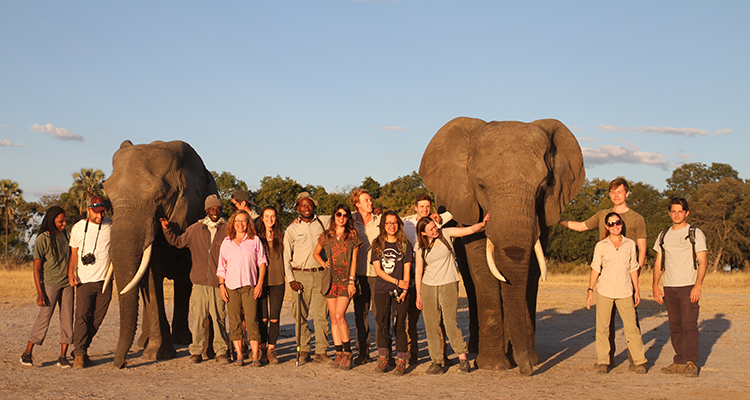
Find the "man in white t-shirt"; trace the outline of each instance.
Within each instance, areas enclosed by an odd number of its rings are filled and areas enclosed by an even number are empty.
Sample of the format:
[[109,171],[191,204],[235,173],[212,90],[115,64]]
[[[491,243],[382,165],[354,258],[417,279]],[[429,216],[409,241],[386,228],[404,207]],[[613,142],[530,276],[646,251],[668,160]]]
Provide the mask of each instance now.
[[104,201],[100,196],[92,196],[87,209],[87,218],[76,223],[71,230],[70,243],[71,250],[68,274],[70,285],[76,287],[73,341],[74,349],[72,353],[74,357],[73,368],[79,369],[93,364],[88,355],[88,349],[108,310],[112,292],[112,285],[108,285],[106,291],[102,290],[104,285],[110,258],[110,237],[112,221],[104,216],[105,212]]
[[[660,304],[666,304],[672,343],[675,353],[672,365],[662,368],[662,372],[669,374],[683,374],[689,377],[698,377],[699,333],[697,323],[699,312],[699,302],[707,266],[707,249],[705,236],[701,230],[690,226],[686,221],[689,212],[688,203],[684,198],[672,198],[667,206],[673,223],[672,227],[660,234],[654,246],[657,255],[654,266],[653,285],[653,297]],[[663,274],[663,290],[659,289],[659,283]]]

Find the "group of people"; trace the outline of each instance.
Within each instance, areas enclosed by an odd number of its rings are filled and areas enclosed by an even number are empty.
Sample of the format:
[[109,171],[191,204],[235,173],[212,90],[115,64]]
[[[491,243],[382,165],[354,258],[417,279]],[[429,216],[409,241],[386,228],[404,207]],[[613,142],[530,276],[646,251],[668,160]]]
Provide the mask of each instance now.
[[[431,364],[426,374],[442,374],[451,363],[446,356],[446,336],[459,361],[458,372],[470,372],[466,343],[456,321],[460,279],[452,239],[477,233],[488,223],[490,216],[471,226],[440,229],[453,216],[433,213],[430,195],[418,194],[414,204],[415,214],[402,218],[392,210],[374,215],[371,196],[365,189],[354,189],[348,204],[338,204],[330,217],[315,214],[318,203],[307,191],[297,195],[294,206],[299,217],[282,233],[277,209],[266,206],[256,215],[249,193],[239,190],[231,198],[235,211],[227,222],[221,217],[222,201],[214,194],[205,199],[206,216],[181,233],[164,218],[159,221],[168,244],[191,250],[192,266],[190,276],[193,286],[190,302],[192,341],[189,348],[191,362],[200,363],[209,344],[205,326],[210,324],[215,335],[211,344],[219,362],[256,366],[279,363],[276,351],[281,310],[287,283],[292,291],[292,313],[295,318],[298,365],[312,360],[346,370],[370,362],[369,310],[375,315],[377,359],[374,370],[383,374],[391,365],[395,375],[405,375],[407,364],[416,364],[418,351],[417,320],[422,312]],[[73,225],[69,239],[65,229],[65,215],[61,207],[50,207],[44,218],[34,246],[34,274],[40,311],[21,362],[32,366],[32,348],[43,343],[55,306],[60,308],[61,351],[58,366],[71,367],[66,355],[69,344],[73,343],[74,369],[91,365],[87,350],[108,309],[112,287],[106,284],[111,220],[105,217],[103,200],[96,195],[90,199],[86,218]],[[583,222],[560,220],[561,225],[580,232],[598,227],[601,239],[595,248],[586,300],[588,310],[596,302],[596,370],[606,374],[613,364],[615,307],[623,322],[631,367],[638,375],[647,373],[645,354],[636,309],[641,299],[638,279],[646,254],[645,219],[627,206],[629,186],[623,178],[612,180],[609,193],[614,205]],[[675,350],[674,362],[661,371],[698,376],[698,303],[707,265],[704,233],[686,222],[689,211],[686,199],[671,199],[668,209],[673,225],[661,232],[654,247],[657,253],[653,284],[654,300],[667,306],[672,343]],[[353,347],[345,314],[353,300],[357,345]],[[311,357],[311,334],[308,324],[311,308],[315,331],[315,355]],[[329,331],[334,342],[335,358],[328,358]],[[231,357],[230,340],[237,356]],[[396,358],[392,357],[394,335]]]
[[[596,302],[596,345],[597,361],[594,365],[598,373],[607,374],[614,363],[614,317],[616,309],[622,320],[627,343],[630,368],[638,374],[647,374],[645,353],[636,308],[641,300],[639,285],[639,273],[645,262],[646,248],[646,227],[644,218],[628,207],[626,201],[630,193],[628,183],[621,177],[610,182],[609,193],[614,207],[599,212],[584,222],[561,220],[560,224],[577,232],[599,227],[600,240],[596,245],[593,258],[586,300],[587,310]],[[660,233],[653,248],[657,254],[653,270],[652,292],[656,302],[667,306],[671,340],[675,353],[672,364],[661,369],[666,374],[682,374],[689,377],[698,377],[698,363],[699,332],[697,324],[702,286],[707,266],[707,250],[705,236],[701,230],[687,223],[686,219],[689,214],[688,202],[683,198],[672,198],[667,205],[672,225]],[[663,276],[663,291],[660,285]]]
[[94,364],[88,354],[88,349],[106,315],[112,295],[112,285],[106,285],[109,260],[111,220],[105,216],[105,206],[102,197],[92,196],[86,211],[86,217],[73,226],[68,237],[64,210],[57,206],[50,207],[43,218],[39,232],[35,241],[33,271],[40,311],[34,325],[26,348],[21,357],[21,364],[33,366],[33,349],[35,345],[43,345],[55,307],[59,308],[61,352],[56,364],[63,368],[70,368],[71,364],[67,357],[68,346],[73,343],[73,368],[80,369]]

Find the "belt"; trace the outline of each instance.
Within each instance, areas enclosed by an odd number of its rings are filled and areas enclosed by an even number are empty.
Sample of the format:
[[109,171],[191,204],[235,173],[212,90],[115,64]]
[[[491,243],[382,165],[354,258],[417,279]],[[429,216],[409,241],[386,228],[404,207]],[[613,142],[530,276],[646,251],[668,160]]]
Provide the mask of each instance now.
[[305,269],[299,268],[292,268],[293,271],[302,272],[315,272],[322,271],[325,269],[322,267],[318,267],[320,268],[309,268]]

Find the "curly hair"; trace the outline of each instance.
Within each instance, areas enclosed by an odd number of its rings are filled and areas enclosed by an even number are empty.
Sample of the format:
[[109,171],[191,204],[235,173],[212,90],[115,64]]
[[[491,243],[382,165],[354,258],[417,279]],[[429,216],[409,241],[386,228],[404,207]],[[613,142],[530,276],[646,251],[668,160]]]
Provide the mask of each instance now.
[[256,236],[256,232],[250,216],[246,211],[242,210],[236,210],[230,217],[228,221],[226,230],[227,232],[227,236],[232,240],[234,239],[237,233],[234,224],[235,220],[238,215],[245,215],[248,221],[247,226],[247,231],[248,239],[252,239]]
[[331,238],[336,238],[336,233],[335,214],[340,210],[344,210],[349,216],[344,225],[344,239],[347,240],[352,238],[358,234],[357,230],[356,230],[352,216],[350,207],[347,204],[339,203],[334,209],[331,222],[325,232],[326,235]]

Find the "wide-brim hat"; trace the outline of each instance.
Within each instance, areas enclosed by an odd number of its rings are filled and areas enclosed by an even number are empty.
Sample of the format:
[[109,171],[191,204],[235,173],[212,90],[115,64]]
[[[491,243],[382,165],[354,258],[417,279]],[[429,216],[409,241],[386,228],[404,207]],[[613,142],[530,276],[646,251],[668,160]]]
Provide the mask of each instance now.
[[312,197],[309,192],[302,192],[297,195],[295,202],[295,207],[297,207],[302,199],[310,199],[316,207],[318,206],[318,202],[314,199]]

